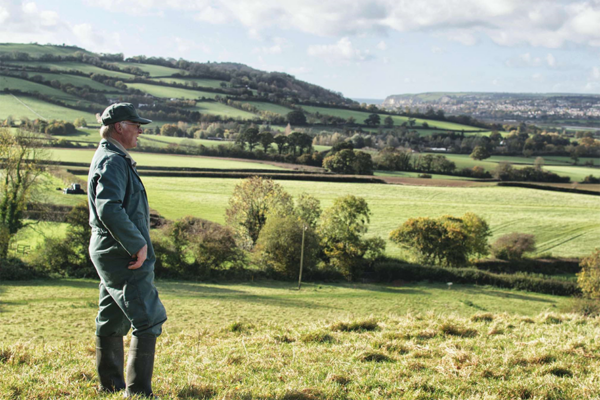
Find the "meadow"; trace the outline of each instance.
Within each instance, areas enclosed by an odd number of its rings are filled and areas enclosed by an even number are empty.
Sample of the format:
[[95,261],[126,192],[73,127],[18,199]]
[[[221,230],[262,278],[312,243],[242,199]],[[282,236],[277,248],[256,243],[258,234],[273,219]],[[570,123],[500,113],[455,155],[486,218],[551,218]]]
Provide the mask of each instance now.
[[88,86],[92,89],[101,91],[114,93],[115,92],[122,92],[116,88],[111,86],[105,85],[92,79],[88,77],[81,76],[62,73],[35,73],[35,75],[41,75],[46,80],[51,81],[56,80],[64,84],[69,83],[77,87],[81,87]]
[[69,94],[55,88],[41,84],[18,78],[5,76],[0,75],[0,91],[8,89],[9,90],[19,90],[24,92],[37,93],[52,97],[56,99],[67,103],[74,104],[81,100],[75,96]]
[[206,98],[213,99],[220,94],[211,92],[206,92],[199,90],[176,88],[172,87],[138,83],[128,83],[127,86],[133,88],[138,89],[153,96],[163,98],[172,98],[195,99]]
[[[317,112],[323,115],[329,115],[346,119],[350,117],[355,118],[356,122],[361,124],[372,113],[359,111],[312,106],[300,106],[306,111],[313,114]],[[473,127],[449,122],[428,120],[415,119],[416,122],[415,129],[421,126],[423,122],[427,122],[429,126],[433,127],[434,126],[442,130],[446,129],[451,130],[477,131],[481,131],[481,128]],[[403,123],[408,121],[408,117],[393,115],[391,115],[395,126],[399,126]],[[383,120],[389,115],[383,114],[379,114],[381,118],[381,122],[383,125]]]
[[[268,282],[223,285],[159,280],[157,285],[169,316],[158,342],[153,388],[164,399],[271,399],[294,400],[337,399],[573,399],[592,398],[600,391],[598,349],[599,319],[558,312],[570,308],[572,299],[458,284],[449,290],[443,285],[409,284],[399,287],[359,284],[305,284],[299,292],[291,284]],[[97,398],[95,369],[94,322],[97,305],[97,282],[90,280],[64,280],[1,283],[3,322],[0,326],[0,392],[7,398],[39,399],[44,398]],[[120,394],[102,396],[108,399],[122,398]]]
[[53,45],[41,45],[33,43],[26,44],[20,43],[0,43],[0,53],[23,52],[29,53],[30,56],[37,57],[46,54],[51,54],[64,56],[71,55],[76,52],[80,52],[89,55],[94,54],[82,48]]
[[[99,74],[122,79],[130,79],[135,77],[134,75],[102,68],[93,65],[77,62],[69,62],[65,61],[57,62],[33,61],[16,61],[14,62],[6,62],[6,64],[18,65],[33,68],[39,67],[50,68],[51,70],[62,71],[77,70],[89,74]],[[36,72],[30,72],[34,74]]]
[[42,117],[49,120],[54,119],[66,120],[72,122],[76,119],[82,117],[90,124],[96,123],[96,118],[94,114],[53,104],[31,97],[19,96],[17,100],[13,95],[0,93],[0,119],[5,119],[10,116],[17,120],[22,117],[26,117],[30,119],[36,119]]
[[228,82],[215,79],[191,78],[183,78],[165,77],[160,78],[152,78],[152,80],[169,83],[184,84],[184,85],[190,82],[196,82],[199,87],[203,87],[220,89],[222,83],[229,84]]
[[286,115],[293,110],[289,108],[276,104],[269,103],[265,102],[247,101],[243,101],[243,103],[247,103],[252,105],[262,111],[267,111],[271,112],[285,116]]
[[185,71],[176,68],[172,68],[164,66],[158,65],[137,63],[133,62],[112,62],[109,64],[115,65],[121,68],[126,67],[133,67],[141,69],[141,70],[150,74],[150,77],[157,77],[170,76],[176,73],[181,73],[185,74]]
[[224,117],[230,118],[253,119],[259,118],[258,116],[250,112],[238,109],[221,103],[215,102],[197,102],[194,108],[198,111],[203,114],[207,114],[220,115]]

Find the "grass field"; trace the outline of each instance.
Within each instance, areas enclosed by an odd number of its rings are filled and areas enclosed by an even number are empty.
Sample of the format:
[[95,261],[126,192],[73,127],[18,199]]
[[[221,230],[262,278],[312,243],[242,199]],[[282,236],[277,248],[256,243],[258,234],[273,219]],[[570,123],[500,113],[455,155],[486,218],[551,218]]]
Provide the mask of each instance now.
[[95,115],[84,111],[76,110],[56,105],[31,97],[19,97],[18,100],[10,94],[4,94],[0,93],[0,119],[4,119],[11,116],[18,120],[21,117],[26,117],[30,119],[35,119],[41,117],[48,119],[58,119],[72,122],[76,119],[81,117],[85,118],[87,122],[91,124],[96,123],[96,119]]
[[[247,161],[249,162],[222,159],[211,157],[189,156],[146,153],[132,152],[132,156],[140,166],[188,167],[201,168],[230,169],[266,169],[281,170],[282,168],[259,162]],[[90,163],[92,159],[95,149],[60,149],[54,148],[49,151],[53,160]]]
[[39,75],[43,76],[45,80],[50,80],[48,81],[56,80],[62,83],[68,83],[72,84],[77,87],[81,87],[88,86],[93,89],[96,90],[113,93],[119,90],[111,86],[108,86],[87,77],[76,75],[65,74],[51,73],[37,73],[33,75]]
[[19,90],[25,92],[43,94],[68,103],[75,103],[82,99],[79,98],[52,87],[21,79],[17,78],[0,75],[0,91],[5,89],[12,90]]
[[[308,106],[300,106],[306,111],[310,113],[314,113],[318,112],[324,115],[329,115],[339,117],[346,119],[350,117],[354,117],[357,123],[361,123],[371,114],[367,112],[342,109],[333,109],[324,107]],[[479,128],[448,122],[416,119],[416,123],[415,128],[419,128],[423,122],[427,122],[429,126],[435,126],[442,130],[445,129],[471,131],[482,130]],[[392,119],[394,120],[394,125],[398,126],[408,121],[409,117],[398,116],[392,115]],[[380,114],[381,122],[389,115]]]
[[[514,163],[517,168],[521,165],[533,166],[536,157],[531,157],[493,156],[484,160],[474,160],[465,154],[441,154],[456,164],[457,169],[467,168],[471,168],[475,166],[481,166],[486,170],[491,172],[497,167],[500,162]],[[552,156],[545,160],[544,169],[555,173],[561,176],[569,176],[573,182],[582,181],[586,176],[591,175],[600,177],[600,168],[589,167],[581,165],[577,166],[570,165],[569,157],[560,157]],[[585,158],[579,161],[583,163],[588,160],[593,160],[600,165],[600,159]],[[441,153],[428,153],[436,155]]]
[[[95,73],[117,78],[126,79],[134,78],[134,75],[117,71],[109,70],[83,63],[75,62],[48,62],[26,61],[16,61],[14,62],[8,62],[6,64],[21,65],[33,68],[40,66],[39,67],[49,68],[58,71],[77,70],[89,74]],[[34,74],[33,72],[29,72]]]
[[249,101],[243,101],[243,103],[247,103],[252,105],[262,111],[268,111],[285,116],[292,111],[292,109],[279,105],[265,102]]
[[150,74],[150,77],[165,76],[170,76],[176,73],[185,73],[185,71],[180,69],[167,67],[158,65],[147,64],[126,62],[113,62],[109,64],[118,65],[120,68],[127,67],[136,67]]
[[30,54],[30,56],[37,57],[44,54],[65,55],[71,55],[76,52],[79,52],[90,55],[94,54],[81,48],[52,45],[27,44],[15,43],[0,43],[0,53],[25,52]]
[[221,83],[225,83],[228,84],[228,82],[215,79],[190,78],[184,78],[164,77],[162,78],[153,78],[153,80],[163,82],[170,83],[185,84],[189,82],[195,82],[201,87],[221,89]]
[[[372,212],[369,234],[387,238],[390,231],[396,228],[407,219],[420,216],[435,217],[446,215],[462,216],[465,212],[473,212],[485,218],[490,225],[493,234],[490,242],[507,233],[518,232],[535,234],[538,246],[537,254],[550,253],[556,256],[580,256],[590,254],[597,246],[600,233],[600,201],[594,196],[543,191],[506,187],[445,187],[288,181],[279,181],[281,185],[295,197],[304,191],[320,199],[324,209],[331,206],[336,197],[350,194],[365,197]],[[233,179],[146,177],[144,183],[149,195],[150,206],[169,219],[176,219],[189,215],[224,223],[225,210],[234,187],[240,180]],[[405,252],[388,242],[387,253],[396,256],[407,257]]]
[[[306,284],[301,292],[293,290],[290,284],[266,282],[222,285],[184,282],[157,282],[158,287],[169,316],[158,342],[153,388],[164,399],[262,399],[299,400],[330,399],[487,399],[574,399],[593,398],[600,390],[598,349],[599,319],[555,312],[569,306],[571,299],[457,284],[450,291],[443,285],[412,284],[403,286]],[[97,282],[89,280],[56,280],[0,284],[2,317],[6,323],[0,324],[0,392],[9,398],[97,398],[95,365],[94,322],[97,305]],[[121,394],[103,395],[107,399],[122,398]]]
[[172,98],[195,99],[205,98],[214,99],[215,96],[219,95],[218,93],[204,92],[199,90],[185,89],[148,84],[132,83],[126,86],[137,89],[150,94],[153,96],[163,98]]
[[196,110],[203,114],[210,114],[219,115],[230,118],[255,119],[259,117],[251,112],[244,111],[221,103],[215,102],[197,102],[195,106]]

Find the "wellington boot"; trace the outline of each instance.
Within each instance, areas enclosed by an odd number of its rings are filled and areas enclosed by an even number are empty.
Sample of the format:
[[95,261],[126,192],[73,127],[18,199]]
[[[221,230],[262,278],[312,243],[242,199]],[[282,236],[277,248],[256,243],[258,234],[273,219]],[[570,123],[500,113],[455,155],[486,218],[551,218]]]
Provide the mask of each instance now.
[[114,392],[122,390],[126,387],[123,374],[124,370],[124,360],[123,337],[104,337],[96,336],[96,360],[97,370],[100,381],[99,391],[104,392]]
[[124,397],[131,397],[136,395],[145,397],[156,398],[153,394],[151,385],[155,353],[156,337],[140,337],[132,336],[127,365],[126,390]]

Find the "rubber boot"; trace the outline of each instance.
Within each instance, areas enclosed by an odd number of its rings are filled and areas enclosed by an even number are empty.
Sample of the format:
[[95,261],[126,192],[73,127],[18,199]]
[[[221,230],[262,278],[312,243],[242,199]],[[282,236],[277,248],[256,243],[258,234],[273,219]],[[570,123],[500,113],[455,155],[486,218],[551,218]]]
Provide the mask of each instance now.
[[140,337],[132,336],[129,352],[127,367],[126,388],[125,397],[129,397],[137,395],[154,398],[151,385],[155,353],[156,337]]
[[99,391],[104,392],[114,392],[122,390],[126,387],[123,374],[124,368],[124,360],[123,337],[104,337],[96,336],[96,360],[97,370],[100,381]]

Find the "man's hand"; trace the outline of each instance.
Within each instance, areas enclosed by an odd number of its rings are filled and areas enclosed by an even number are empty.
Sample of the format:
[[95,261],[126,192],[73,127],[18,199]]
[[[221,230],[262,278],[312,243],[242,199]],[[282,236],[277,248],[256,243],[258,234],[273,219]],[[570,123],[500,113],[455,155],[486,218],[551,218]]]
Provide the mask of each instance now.
[[138,251],[138,253],[132,256],[133,260],[129,263],[128,269],[132,270],[140,268],[146,259],[147,257],[147,253],[148,247],[149,246],[145,245]]

